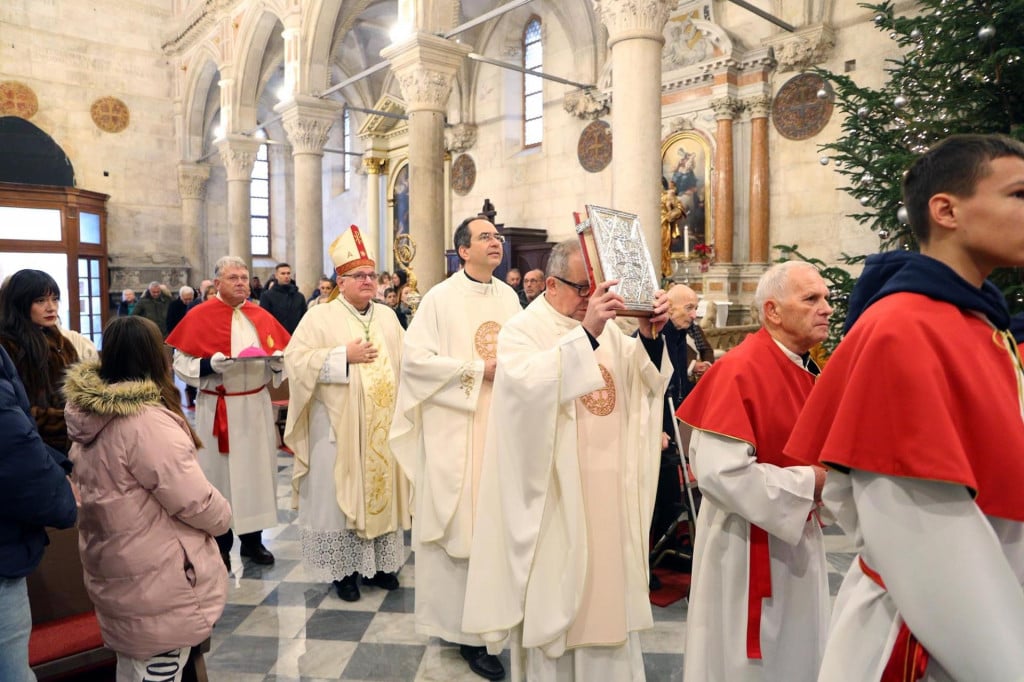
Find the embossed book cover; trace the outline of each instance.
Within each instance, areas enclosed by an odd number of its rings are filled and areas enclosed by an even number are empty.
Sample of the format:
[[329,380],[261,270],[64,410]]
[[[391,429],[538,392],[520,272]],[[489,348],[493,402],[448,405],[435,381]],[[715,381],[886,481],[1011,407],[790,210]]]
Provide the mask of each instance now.
[[618,313],[623,316],[646,317],[653,315],[654,299],[658,284],[656,273],[637,215],[596,206],[586,205],[587,219],[581,222],[578,214],[574,214],[576,221],[576,230],[579,235],[592,292],[598,282],[614,279],[621,281],[611,289],[625,300],[627,309]]

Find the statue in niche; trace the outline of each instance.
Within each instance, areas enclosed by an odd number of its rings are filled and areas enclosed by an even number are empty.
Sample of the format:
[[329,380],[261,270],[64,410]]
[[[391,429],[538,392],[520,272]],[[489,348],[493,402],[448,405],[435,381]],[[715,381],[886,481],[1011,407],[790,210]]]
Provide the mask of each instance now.
[[662,177],[662,190],[660,207],[661,225],[661,273],[663,277],[670,277],[672,273],[671,255],[673,241],[678,239],[680,235],[679,221],[686,217],[687,213],[678,195],[674,182]]

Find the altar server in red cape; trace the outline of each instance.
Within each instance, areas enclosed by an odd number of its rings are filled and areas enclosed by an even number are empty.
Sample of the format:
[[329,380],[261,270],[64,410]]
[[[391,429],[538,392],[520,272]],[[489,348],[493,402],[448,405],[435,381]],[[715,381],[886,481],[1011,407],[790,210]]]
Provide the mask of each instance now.
[[858,551],[839,593],[819,680],[862,682],[907,680],[991,682],[1024,679],[1024,435],[1021,364],[1003,294],[985,278],[998,266],[1024,266],[1024,144],[1001,136],[964,135],[947,138],[917,159],[903,180],[903,199],[921,253],[893,252],[870,257],[851,297],[847,333],[813,391],[784,450],[790,457],[831,467],[823,497],[845,531],[854,537]]
[[[272,380],[277,386],[282,382],[283,352],[290,335],[267,311],[248,301],[249,279],[247,265],[239,258],[228,256],[219,259],[214,269],[217,294],[189,311],[165,342],[175,348],[174,371],[182,381],[199,389],[196,408],[196,428],[205,445],[198,452],[199,462],[207,478],[230,501],[233,512],[233,527],[241,542],[241,555],[261,564],[272,564],[275,558],[262,544],[261,530],[277,526],[276,479],[276,429],[271,401],[265,385]],[[229,552],[233,544],[233,534],[231,530],[216,538],[224,560],[230,571]]]
[[819,371],[807,352],[827,337],[829,316],[828,289],[814,265],[792,260],[769,268],[758,283],[754,301],[764,326],[715,363],[682,404],[676,415],[695,429],[690,446],[691,461],[703,499],[697,523],[685,651],[685,680],[738,682],[814,682],[825,643],[828,618],[827,567],[817,509],[826,472],[819,466],[805,465],[783,455],[782,449]]

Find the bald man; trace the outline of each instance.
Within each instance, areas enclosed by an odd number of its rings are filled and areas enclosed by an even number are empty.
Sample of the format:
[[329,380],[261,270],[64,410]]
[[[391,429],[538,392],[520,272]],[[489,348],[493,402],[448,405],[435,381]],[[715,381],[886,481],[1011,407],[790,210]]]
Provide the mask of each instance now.
[[523,281],[524,307],[530,303],[545,290],[545,276],[543,270],[535,269],[527,272],[524,277]]

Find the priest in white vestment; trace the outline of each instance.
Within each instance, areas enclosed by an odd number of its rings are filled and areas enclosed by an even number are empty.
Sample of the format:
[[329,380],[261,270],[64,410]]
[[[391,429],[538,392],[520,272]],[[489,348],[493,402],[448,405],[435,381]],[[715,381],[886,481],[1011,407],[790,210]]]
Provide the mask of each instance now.
[[481,634],[489,648],[499,649],[514,629],[521,632],[525,673],[529,682],[637,682],[645,679],[638,631],[654,626],[648,595],[648,534],[660,462],[663,396],[672,369],[656,331],[667,318],[668,301],[663,291],[657,292],[654,318],[639,320],[639,338],[625,337],[611,321],[624,308],[623,299],[609,290],[615,280],[591,287],[577,239],[556,244],[548,262],[547,291],[506,324],[498,339],[498,362],[462,627]]
[[304,565],[312,578],[332,581],[341,600],[354,601],[360,599],[359,576],[365,584],[389,590],[398,588],[397,572],[405,561],[403,532],[410,524],[408,483],[392,457],[387,438],[394,409],[403,330],[391,308],[372,302],[376,294],[375,264],[354,225],[328,248],[336,268],[339,297],[310,309],[301,320],[284,357],[290,384],[289,409],[284,439],[295,455],[292,502],[297,508]]
[[[236,257],[226,256],[216,262],[214,283],[217,293],[189,311],[165,341],[175,349],[173,364],[174,371],[183,382],[199,389],[196,407],[196,429],[205,444],[198,450],[198,460],[207,478],[232,505],[232,527],[239,535],[242,556],[258,564],[274,564],[274,557],[262,543],[262,530],[277,526],[277,436],[272,406],[265,384],[281,385],[283,365],[281,355],[290,335],[268,312],[247,300],[250,292],[247,263]],[[230,572],[233,531],[216,538],[224,561]]]
[[396,414],[391,431],[394,454],[414,484],[413,548],[416,553],[415,615],[417,632],[461,644],[460,652],[474,672],[487,679],[502,679],[505,670],[498,658],[488,653],[479,635],[463,632],[462,619],[466,581],[496,357],[497,334],[508,319],[522,310],[514,289],[492,276],[503,257],[503,239],[493,224],[483,216],[464,220],[454,233],[454,244],[464,268],[426,293],[407,332]]

